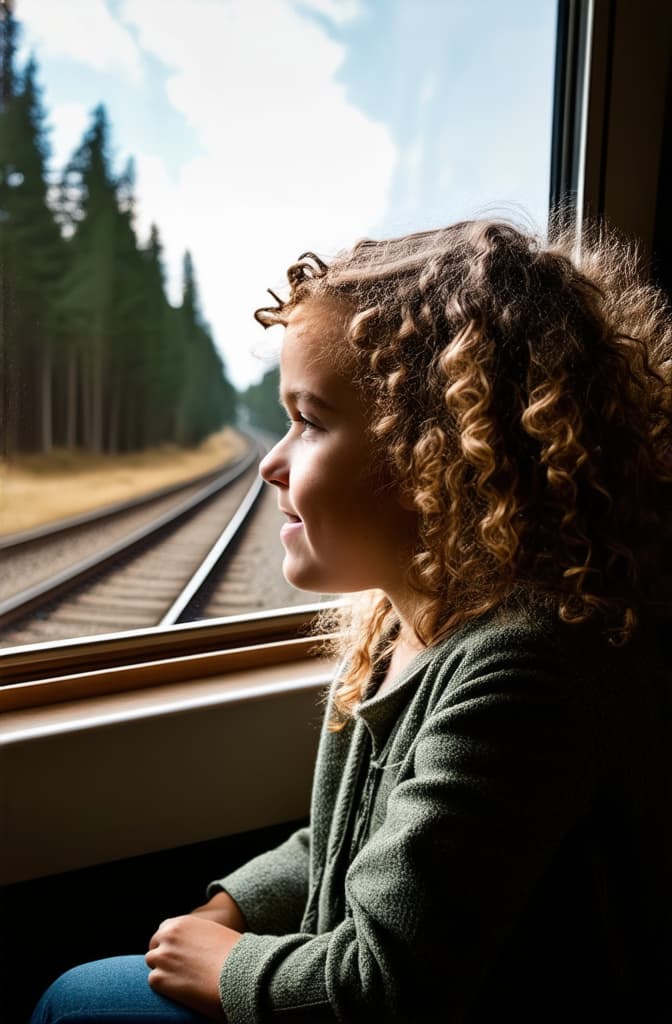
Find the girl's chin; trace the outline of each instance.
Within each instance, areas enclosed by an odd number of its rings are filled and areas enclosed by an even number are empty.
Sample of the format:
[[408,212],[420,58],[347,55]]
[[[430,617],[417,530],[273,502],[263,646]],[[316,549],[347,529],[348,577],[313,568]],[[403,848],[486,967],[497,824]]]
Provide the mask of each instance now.
[[312,571],[310,566],[303,565],[296,559],[286,552],[282,567],[283,576],[290,585],[298,589],[303,590],[317,594],[332,593],[336,593],[336,591],[326,589],[317,578],[316,572]]
[[344,594],[360,592],[371,589],[377,585],[360,578],[355,572],[350,575],[342,571],[336,572],[333,566],[331,572],[328,565],[321,565],[307,556],[305,550],[293,550],[286,545],[282,568],[283,575],[288,584],[298,589],[324,597],[331,596],[338,597]]

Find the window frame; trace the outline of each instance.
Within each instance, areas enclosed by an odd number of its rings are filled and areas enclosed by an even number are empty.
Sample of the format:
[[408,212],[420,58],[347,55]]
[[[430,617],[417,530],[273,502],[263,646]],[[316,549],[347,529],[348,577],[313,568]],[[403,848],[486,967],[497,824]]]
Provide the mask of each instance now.
[[[0,650],[0,803],[0,883],[7,884],[297,819],[308,812],[311,773],[325,688],[335,669],[335,659],[319,655],[319,637],[311,637],[312,623],[324,606],[316,604],[180,625]],[[564,203],[565,224],[582,223],[585,217],[606,217],[614,227],[639,236],[645,260],[653,253],[662,180],[664,122],[672,17],[653,0],[641,0],[638,7],[621,0],[559,0],[552,149],[551,206]],[[636,125],[634,146],[631,108],[634,101],[647,109]],[[86,814],[93,813],[94,827],[86,827]],[[648,195],[634,195],[643,182]]]
[[267,663],[270,654],[275,651],[279,664],[287,659],[286,651],[303,652],[317,647],[330,637],[313,633],[313,625],[318,615],[341,606],[344,601],[332,601],[272,610],[164,627],[160,626],[97,636],[19,646],[0,651],[0,711],[9,709],[8,693],[19,695],[28,683],[41,683],[78,675],[84,680],[89,674],[121,669],[136,671],[144,665],[167,664],[197,657],[204,658],[226,657],[237,653],[237,666],[250,662],[249,651],[259,651],[262,663]]
[[[651,259],[656,227],[656,207],[662,154],[671,17],[655,0],[642,0],[637,7],[622,0],[558,0],[555,80],[552,124],[550,208],[562,208],[561,222],[582,224],[585,218],[606,218],[613,226],[640,239],[644,260]],[[226,663],[236,666],[287,662],[291,657],[311,657],[318,644],[307,640],[316,615],[326,606],[318,603],[169,627],[161,627],[10,648],[0,652],[0,710],[21,707],[22,693],[28,700],[59,701],[99,691],[106,679],[113,690],[130,688],[132,680],[154,679],[159,669],[149,670],[149,663],[188,678],[188,658],[206,658],[213,671],[226,671]],[[633,125],[628,109],[634,101],[648,112]],[[68,678],[69,684],[57,689],[55,682]]]
[[664,155],[664,139],[671,66],[672,12],[655,0],[644,0],[636,5],[625,0],[559,0],[551,168],[550,209],[559,209],[558,225],[564,227],[604,221],[626,236],[638,239],[644,270],[650,267],[654,248]]

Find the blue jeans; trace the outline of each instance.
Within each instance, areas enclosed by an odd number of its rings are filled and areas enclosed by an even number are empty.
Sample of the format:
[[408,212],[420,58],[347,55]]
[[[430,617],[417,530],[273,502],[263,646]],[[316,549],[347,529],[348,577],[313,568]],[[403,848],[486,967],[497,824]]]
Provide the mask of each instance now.
[[66,972],[47,989],[33,1013],[30,1024],[84,1024],[103,1021],[107,1024],[132,1024],[136,1021],[161,1024],[204,1024],[207,1018],[153,991],[148,984],[148,970],[143,955],[110,958],[84,964]]

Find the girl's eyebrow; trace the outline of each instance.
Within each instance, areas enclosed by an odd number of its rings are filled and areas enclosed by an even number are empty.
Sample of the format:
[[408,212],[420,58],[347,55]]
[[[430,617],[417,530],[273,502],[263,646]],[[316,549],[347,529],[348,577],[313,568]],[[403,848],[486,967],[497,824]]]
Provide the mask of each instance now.
[[336,411],[333,407],[321,397],[307,390],[300,389],[293,391],[287,392],[281,397],[291,400],[296,404],[304,402],[331,412]]

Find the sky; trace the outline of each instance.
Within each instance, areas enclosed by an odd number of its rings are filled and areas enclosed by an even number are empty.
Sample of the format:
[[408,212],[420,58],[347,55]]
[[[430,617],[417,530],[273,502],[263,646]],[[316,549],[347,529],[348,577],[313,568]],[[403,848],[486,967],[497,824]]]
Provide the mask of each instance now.
[[261,377],[279,346],[278,328],[265,334],[252,318],[254,309],[270,301],[265,288],[283,291],[286,267],[308,249],[326,258],[362,237],[382,237],[442,225],[466,217],[500,212],[546,230],[557,0],[277,0],[15,0],[15,13],[23,29],[20,62],[35,54],[50,128],[51,172],[57,175],[79,144],[96,105],[104,102],[111,120],[115,169],[120,172],[132,156],[136,173],[136,229],[143,244],[154,221],[163,239],[169,299],[179,303],[181,258],[187,248],[194,258],[202,310],[234,384],[241,389]]

